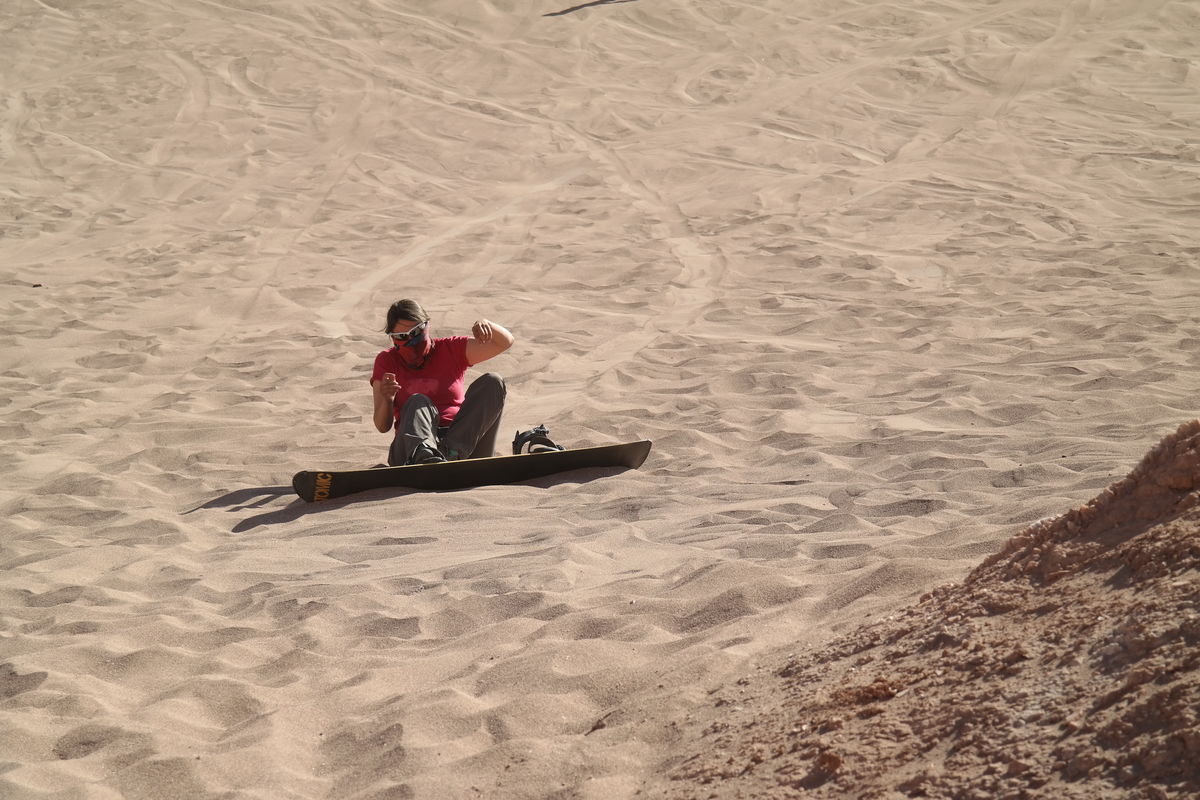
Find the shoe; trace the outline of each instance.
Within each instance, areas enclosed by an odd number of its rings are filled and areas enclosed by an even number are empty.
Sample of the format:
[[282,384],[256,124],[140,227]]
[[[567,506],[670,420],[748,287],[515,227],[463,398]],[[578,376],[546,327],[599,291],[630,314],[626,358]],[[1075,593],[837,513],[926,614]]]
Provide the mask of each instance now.
[[447,459],[437,450],[422,442],[415,448],[408,459],[407,465],[421,465],[445,462]]

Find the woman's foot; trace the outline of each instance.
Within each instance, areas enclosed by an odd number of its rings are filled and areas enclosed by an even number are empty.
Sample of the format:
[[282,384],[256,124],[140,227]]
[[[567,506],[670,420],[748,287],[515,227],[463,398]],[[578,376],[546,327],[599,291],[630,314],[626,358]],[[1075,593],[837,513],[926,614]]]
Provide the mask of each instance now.
[[407,465],[441,463],[448,460],[436,449],[423,442],[414,448],[408,459]]

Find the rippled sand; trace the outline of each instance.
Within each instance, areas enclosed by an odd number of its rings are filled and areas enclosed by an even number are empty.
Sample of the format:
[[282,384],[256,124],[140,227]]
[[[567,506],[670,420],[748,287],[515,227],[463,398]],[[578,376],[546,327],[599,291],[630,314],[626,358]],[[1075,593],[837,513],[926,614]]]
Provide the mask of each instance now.
[[[1200,384],[1200,183],[1200,11],[1194,3],[834,2],[636,0],[570,3],[257,0],[11,0],[0,20],[0,608],[0,793],[7,798],[606,798],[652,792],[690,735],[679,727],[771,659],[822,648],[964,577],[1024,528],[1093,499],[1196,411]],[[462,333],[481,315],[511,327],[519,341],[492,365],[508,379],[507,432],[543,423],[568,446],[653,438],[651,459],[637,472],[583,472],[521,485],[437,494],[384,491],[308,506],[290,493],[297,469],[366,467],[384,460],[388,439],[372,430],[367,382],[387,303],[406,295],[423,301],[440,333]]]

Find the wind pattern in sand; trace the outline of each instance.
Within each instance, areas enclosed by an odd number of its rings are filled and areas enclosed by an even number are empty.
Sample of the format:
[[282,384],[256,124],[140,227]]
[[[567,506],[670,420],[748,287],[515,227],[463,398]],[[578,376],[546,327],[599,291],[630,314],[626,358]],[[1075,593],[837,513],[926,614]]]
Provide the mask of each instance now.
[[[666,741],[627,735],[635,718],[670,719],[704,698],[704,687],[781,645],[822,642],[963,576],[1019,529],[1095,497],[1166,433],[1196,415],[1200,384],[1200,148],[1200,10],[1194,2],[643,0],[586,3],[502,0],[8,0],[0,17],[0,464],[0,795],[13,798],[612,798],[632,795]],[[297,469],[366,467],[383,459],[389,441],[372,430],[368,378],[388,302],[416,296],[442,333],[465,333],[483,315],[514,330],[518,344],[493,364],[509,384],[505,431],[547,423],[558,441],[578,446],[652,438],[655,452],[641,471],[442,494],[380,493],[316,508],[298,503],[286,483]]]

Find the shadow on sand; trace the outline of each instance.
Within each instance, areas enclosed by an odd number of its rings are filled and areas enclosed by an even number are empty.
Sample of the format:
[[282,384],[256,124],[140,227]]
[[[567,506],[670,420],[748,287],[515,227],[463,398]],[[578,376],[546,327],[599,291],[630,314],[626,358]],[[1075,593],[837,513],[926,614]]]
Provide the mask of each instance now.
[[633,2],[636,0],[591,0],[593,1],[584,3],[555,12],[545,13],[543,17],[550,17],[567,15],[587,8],[612,4]]
[[[249,515],[233,525],[232,532],[241,533],[263,526],[292,522],[304,516],[335,510],[354,503],[401,498],[412,495],[431,495],[470,491],[475,487],[461,489],[434,491],[403,488],[386,488],[374,489],[326,501],[311,503],[295,498],[287,506]],[[182,513],[187,514],[206,509],[223,509],[233,513],[262,508],[281,497],[294,494],[291,486],[272,486],[235,490]],[[628,471],[627,466],[578,469],[513,484],[537,488],[547,488],[563,484],[579,484]]]

